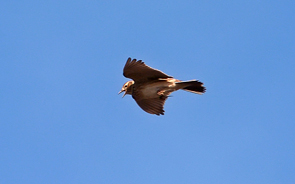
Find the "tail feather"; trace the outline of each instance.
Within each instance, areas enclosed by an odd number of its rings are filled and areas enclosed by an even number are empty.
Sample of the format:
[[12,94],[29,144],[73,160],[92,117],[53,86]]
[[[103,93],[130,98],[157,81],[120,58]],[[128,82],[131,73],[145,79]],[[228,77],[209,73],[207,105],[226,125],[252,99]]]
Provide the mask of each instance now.
[[190,81],[186,81],[178,82],[176,83],[180,90],[181,89],[182,89],[186,91],[198,94],[202,94],[205,93],[206,89],[203,85],[203,83],[196,80],[192,80]]

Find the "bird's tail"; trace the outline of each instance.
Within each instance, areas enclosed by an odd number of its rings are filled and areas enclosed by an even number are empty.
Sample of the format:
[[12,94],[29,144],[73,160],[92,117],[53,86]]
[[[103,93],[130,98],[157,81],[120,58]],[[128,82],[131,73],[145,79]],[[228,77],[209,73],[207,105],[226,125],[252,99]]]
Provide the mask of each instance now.
[[203,85],[203,83],[196,80],[189,80],[191,81],[186,81],[176,82],[176,85],[178,89],[183,89],[183,90],[198,94],[203,94],[206,90],[206,89]]

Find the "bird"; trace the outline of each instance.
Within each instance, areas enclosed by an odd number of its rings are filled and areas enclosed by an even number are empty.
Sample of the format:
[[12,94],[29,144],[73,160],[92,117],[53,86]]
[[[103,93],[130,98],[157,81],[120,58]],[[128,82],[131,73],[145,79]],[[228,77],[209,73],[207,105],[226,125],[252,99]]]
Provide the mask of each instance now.
[[197,80],[193,80],[183,81],[176,79],[166,74],[159,70],[152,68],[148,66],[141,60],[131,59],[129,56],[123,69],[123,75],[127,78],[133,79],[124,84],[121,90],[118,94],[124,92],[123,97],[127,94],[132,96],[138,105],[146,112],[151,114],[160,115],[164,115],[164,105],[167,99],[171,93],[180,89],[197,94],[201,94],[205,93],[206,89],[203,85],[203,83]]

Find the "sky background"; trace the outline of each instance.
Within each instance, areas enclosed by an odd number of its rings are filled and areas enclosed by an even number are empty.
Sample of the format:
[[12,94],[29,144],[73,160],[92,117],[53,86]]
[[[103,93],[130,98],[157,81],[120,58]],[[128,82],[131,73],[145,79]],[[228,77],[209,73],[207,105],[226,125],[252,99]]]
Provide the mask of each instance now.
[[[0,184],[62,184],[66,183],[133,184],[167,183],[204,184],[274,184],[278,183],[291,184],[295,183],[295,86],[295,2],[290,0],[216,1],[175,0],[171,1],[93,1],[89,0],[53,1],[2,1],[0,3],[0,118]],[[182,91],[174,92],[165,105],[165,116],[159,116],[148,114],[139,108],[131,96],[116,95],[128,79],[124,78],[122,70],[128,57],[141,59],[148,65],[182,80],[198,79],[203,82],[208,91],[202,96]]]

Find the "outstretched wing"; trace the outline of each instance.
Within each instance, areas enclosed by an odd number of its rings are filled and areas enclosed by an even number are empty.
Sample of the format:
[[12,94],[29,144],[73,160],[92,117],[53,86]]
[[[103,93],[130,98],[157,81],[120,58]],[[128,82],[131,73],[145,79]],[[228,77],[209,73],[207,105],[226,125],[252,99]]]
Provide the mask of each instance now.
[[171,78],[173,77],[166,74],[159,70],[155,69],[152,68],[146,65],[142,60],[138,60],[138,61],[135,59],[131,60],[131,58],[128,58],[123,70],[123,74],[126,78],[130,78],[134,80],[136,82],[142,82],[150,80],[154,80],[160,78]]
[[165,111],[163,110],[165,102],[167,98],[168,97],[162,98],[158,97],[160,98],[145,99],[135,100],[140,107],[145,111],[151,114],[161,115],[165,115],[164,114]]

